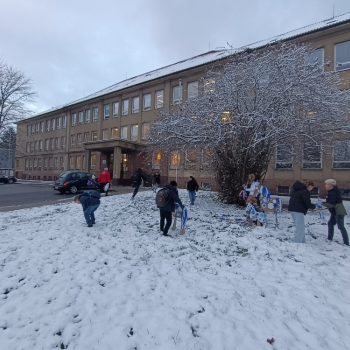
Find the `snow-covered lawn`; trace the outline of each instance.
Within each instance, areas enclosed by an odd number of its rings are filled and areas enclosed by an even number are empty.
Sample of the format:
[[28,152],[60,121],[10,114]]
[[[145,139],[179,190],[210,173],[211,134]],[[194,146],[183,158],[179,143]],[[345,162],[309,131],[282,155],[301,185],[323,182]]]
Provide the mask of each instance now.
[[[290,215],[284,211],[280,217],[280,229],[268,228],[245,228],[232,222],[219,220],[221,216],[242,217],[243,211],[232,206],[216,203],[214,193],[200,192],[195,207],[188,207],[189,217],[185,236],[179,236],[179,229],[170,232],[175,238],[161,237],[159,231],[159,213],[154,204],[154,193],[144,192],[138,194],[133,203],[128,194],[103,198],[97,213],[97,224],[92,228],[86,227],[81,207],[73,203],[0,213],[0,348],[6,350],[34,349],[129,350],[212,349],[216,350],[311,349],[350,349],[350,249],[340,244],[326,242],[327,226],[319,219],[317,212],[307,214],[309,229],[318,239],[308,234],[306,244],[292,244],[293,230]],[[342,243],[341,235],[336,228],[335,239]],[[180,196],[188,203],[187,194],[180,190]],[[271,344],[266,340],[272,338],[275,342]]]

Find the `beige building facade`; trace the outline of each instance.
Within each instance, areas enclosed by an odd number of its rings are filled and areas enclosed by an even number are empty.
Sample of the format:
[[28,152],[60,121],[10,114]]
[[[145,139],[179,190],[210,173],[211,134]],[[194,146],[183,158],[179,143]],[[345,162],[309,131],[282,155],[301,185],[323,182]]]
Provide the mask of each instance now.
[[[133,171],[142,165],[149,176],[156,170],[160,170],[163,181],[177,179],[180,187],[184,187],[189,176],[193,175],[202,187],[210,187],[213,182],[203,168],[204,156],[196,153],[184,155],[174,152],[170,159],[162,159],[162,153],[154,154],[152,162],[146,162],[139,153],[144,149],[151,122],[155,120],[162,109],[170,109],[175,105],[181,104],[212,83],[206,79],[206,73],[209,68],[224,63],[231,56],[228,50],[216,50],[121,82],[82,99],[44,112],[18,123],[18,130],[15,170],[18,178],[49,180],[53,180],[61,173],[68,170],[79,170],[98,174],[105,166],[109,169],[113,183],[125,185],[130,184]],[[301,165],[295,165],[291,159],[280,159],[278,152],[270,164],[265,182],[273,193],[289,195],[292,184],[297,180],[305,178],[313,179],[316,183],[315,194],[324,195],[323,182],[325,178],[335,178],[350,198],[350,141],[345,140],[339,147],[349,147],[342,159],[321,154],[318,162],[308,162],[307,154]],[[253,45],[252,48],[261,49],[268,44],[278,40],[309,43],[318,50],[314,54],[323,62],[328,62],[325,66],[325,71],[338,70],[347,83],[343,88],[350,88],[350,15],[344,15]]]

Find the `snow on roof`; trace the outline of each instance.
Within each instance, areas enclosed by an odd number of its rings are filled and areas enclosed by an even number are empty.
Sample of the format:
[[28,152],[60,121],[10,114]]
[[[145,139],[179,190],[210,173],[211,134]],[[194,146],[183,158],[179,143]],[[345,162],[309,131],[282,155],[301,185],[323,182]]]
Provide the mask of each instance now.
[[278,42],[293,38],[330,27],[331,27],[350,21],[350,12],[328,19],[294,30],[260,41],[235,49],[231,49],[213,50],[173,64],[127,79],[82,98],[66,104],[38,113],[34,117],[55,111],[104,95],[125,89],[126,88],[169,75],[170,74],[178,72],[213,62],[248,48],[254,49]]

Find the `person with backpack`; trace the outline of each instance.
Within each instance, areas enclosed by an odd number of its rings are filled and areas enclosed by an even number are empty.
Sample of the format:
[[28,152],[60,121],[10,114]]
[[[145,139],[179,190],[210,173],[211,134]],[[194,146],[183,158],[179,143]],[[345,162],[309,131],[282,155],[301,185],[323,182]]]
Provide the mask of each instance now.
[[156,193],[160,183],[160,175],[158,171],[156,171],[152,178],[152,186],[154,193]]
[[[175,203],[177,203],[181,206],[182,210],[184,207],[177,193],[177,181],[172,181],[169,183],[165,183],[162,189],[159,190],[156,195],[156,204],[159,209],[160,213],[160,230],[163,236],[169,236],[168,231],[172,223],[172,213],[175,212]],[[166,225],[165,223],[166,220]]]
[[100,174],[97,180],[97,181],[100,185],[99,188],[107,194],[104,195],[108,196],[108,190],[110,186],[110,173],[108,172],[108,168],[106,167]]
[[92,227],[95,223],[95,218],[94,213],[100,205],[100,201],[101,195],[98,191],[94,190],[88,190],[77,196],[74,197],[73,200],[76,204],[81,204],[83,209],[85,219],[88,226],[88,227]]
[[189,194],[190,202],[191,205],[194,205],[194,203],[196,196],[196,192],[198,192],[199,187],[197,182],[193,176],[190,176],[190,181],[187,182],[187,190]]
[[147,180],[143,174],[142,169],[143,168],[139,168],[133,175],[133,182],[132,186],[134,187],[134,191],[131,199],[135,199],[134,198],[138,192],[138,191],[143,179],[147,184]]

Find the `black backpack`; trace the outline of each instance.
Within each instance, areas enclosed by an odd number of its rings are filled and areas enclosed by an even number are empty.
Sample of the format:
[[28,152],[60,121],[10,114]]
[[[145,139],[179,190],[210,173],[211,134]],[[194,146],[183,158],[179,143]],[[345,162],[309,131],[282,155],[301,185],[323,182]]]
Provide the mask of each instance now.
[[169,189],[165,187],[164,187],[158,191],[156,195],[156,199],[155,199],[157,207],[163,208],[164,207],[168,204],[170,198],[169,193]]
[[141,178],[141,177],[140,173],[137,172],[133,174],[133,182],[139,182]]

